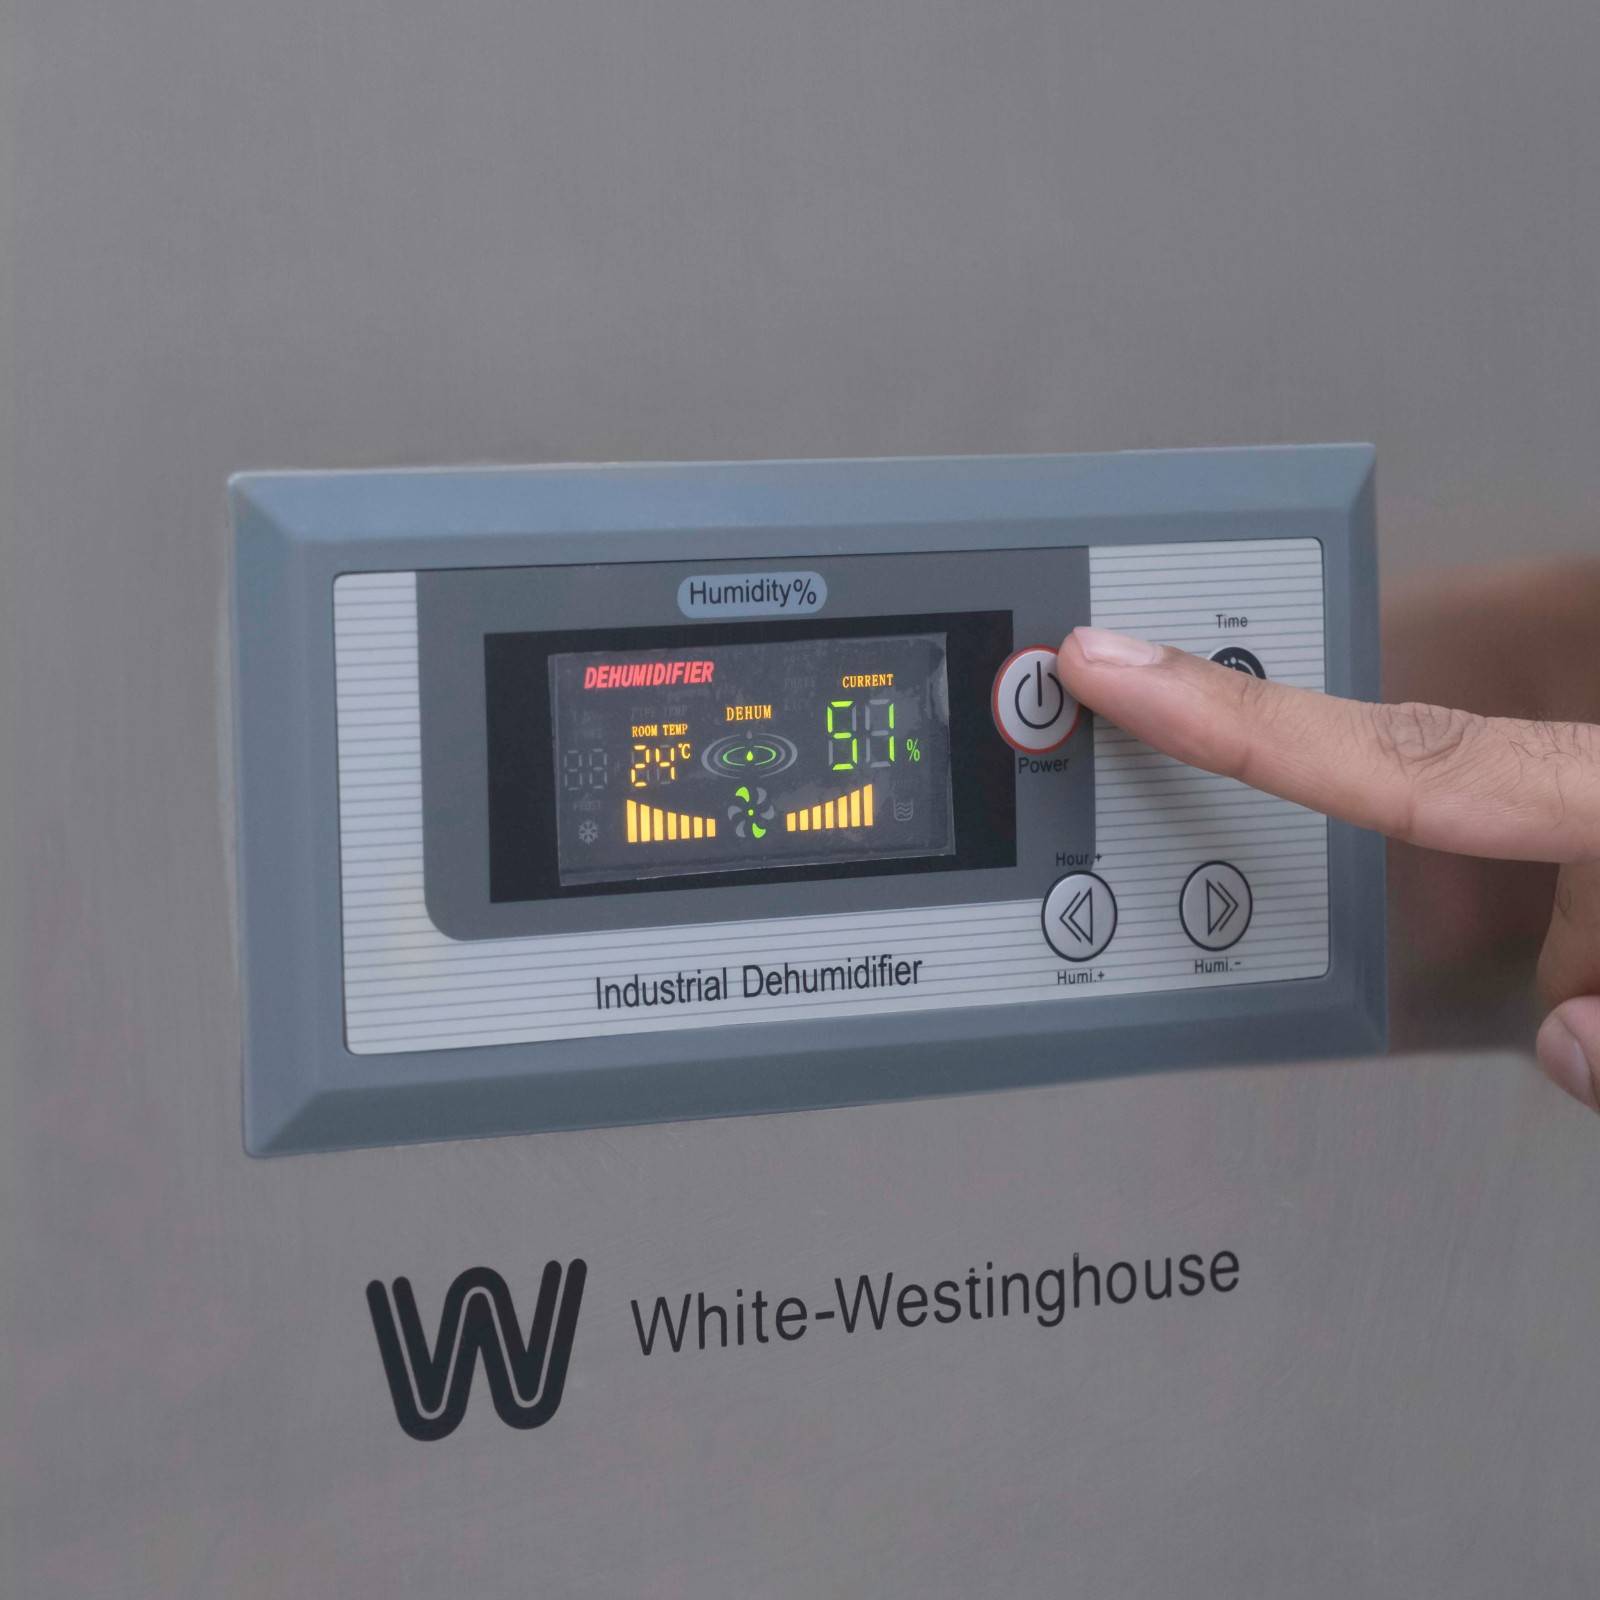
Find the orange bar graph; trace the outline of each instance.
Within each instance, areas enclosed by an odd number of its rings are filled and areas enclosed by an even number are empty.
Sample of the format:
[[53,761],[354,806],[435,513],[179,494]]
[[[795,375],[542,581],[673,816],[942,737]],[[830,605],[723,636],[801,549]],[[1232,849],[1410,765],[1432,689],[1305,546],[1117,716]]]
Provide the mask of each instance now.
[[638,843],[716,838],[716,823],[714,818],[672,812],[628,799],[625,803],[625,820],[627,843]]
[[785,814],[786,831],[823,831],[874,827],[873,784],[868,784],[842,796]]

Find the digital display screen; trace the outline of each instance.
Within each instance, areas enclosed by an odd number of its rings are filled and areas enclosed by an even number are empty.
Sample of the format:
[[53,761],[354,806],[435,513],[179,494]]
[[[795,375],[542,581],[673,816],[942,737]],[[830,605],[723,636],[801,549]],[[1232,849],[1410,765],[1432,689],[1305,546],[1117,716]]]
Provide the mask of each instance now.
[[555,653],[548,657],[558,875],[562,885],[587,885],[675,876],[758,872],[782,867],[953,856],[955,849],[947,634],[918,633]]
[[1011,612],[991,610],[787,620],[675,623],[646,627],[499,632],[484,634],[489,901],[502,903],[755,887],[919,873],[983,871],[1016,865],[1016,781],[1010,748],[995,733],[990,700],[995,673],[1014,647]]

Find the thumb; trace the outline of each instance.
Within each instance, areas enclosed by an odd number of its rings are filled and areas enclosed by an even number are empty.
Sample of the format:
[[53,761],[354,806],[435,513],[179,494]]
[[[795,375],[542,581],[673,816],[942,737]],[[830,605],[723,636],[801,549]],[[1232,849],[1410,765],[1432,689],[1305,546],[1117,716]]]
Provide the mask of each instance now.
[[1537,1053],[1541,1067],[1556,1083],[1592,1109],[1600,1110],[1600,861],[1564,864],[1558,876],[1551,923],[1539,960],[1538,977],[1541,994],[1553,1008],[1537,1035]]

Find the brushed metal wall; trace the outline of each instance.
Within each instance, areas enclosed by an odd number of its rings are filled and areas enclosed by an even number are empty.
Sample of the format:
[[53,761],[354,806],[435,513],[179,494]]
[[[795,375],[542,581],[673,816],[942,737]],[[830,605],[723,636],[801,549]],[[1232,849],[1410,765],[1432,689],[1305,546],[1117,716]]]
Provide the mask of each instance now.
[[[1510,1059],[1182,1078],[807,1117],[253,1163],[242,1155],[219,656],[224,476],[236,468],[481,460],[1074,449],[1362,436],[1380,446],[1381,524],[1391,571],[1442,557],[1591,546],[1600,491],[1597,10],[1585,0],[1463,5],[1458,0],[779,3],[112,4],[16,0],[0,17],[0,1591],[15,1596],[980,1593],[1591,1594],[1600,1559],[1592,1507],[1595,1131]],[[910,1333],[659,1363],[631,1346],[630,1295],[884,1268],[938,1274],[1006,1250],[1036,1267],[1073,1248],[1145,1254],[1189,1241],[1241,1254],[1239,1290],[1168,1318]],[[527,1305],[545,1257],[584,1253],[592,1273],[566,1400],[541,1432],[505,1429],[480,1389],[451,1439],[419,1446],[395,1426],[361,1297],[367,1278],[409,1273],[430,1316],[456,1271],[494,1265]]]

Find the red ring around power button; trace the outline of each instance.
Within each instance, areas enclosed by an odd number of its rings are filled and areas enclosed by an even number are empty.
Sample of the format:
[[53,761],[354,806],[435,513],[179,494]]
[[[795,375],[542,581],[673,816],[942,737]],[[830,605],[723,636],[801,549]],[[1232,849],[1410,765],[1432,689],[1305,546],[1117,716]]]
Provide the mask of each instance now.
[[1040,645],[1016,650],[998,669],[991,693],[991,711],[997,730],[1012,748],[1024,754],[1043,754],[1065,743],[1078,726],[1082,709],[1063,687],[1058,674],[1056,651]]

